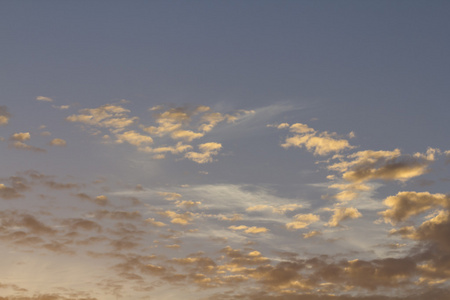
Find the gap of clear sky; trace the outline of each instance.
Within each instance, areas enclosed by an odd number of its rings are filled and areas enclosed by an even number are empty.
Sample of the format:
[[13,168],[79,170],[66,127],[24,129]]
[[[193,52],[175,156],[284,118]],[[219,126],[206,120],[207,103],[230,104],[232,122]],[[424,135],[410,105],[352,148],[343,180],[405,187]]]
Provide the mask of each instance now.
[[442,300],[450,298],[450,177],[449,100],[450,90],[450,1],[140,1],[5,1],[0,2],[0,155],[0,300],[216,299],[221,300]]

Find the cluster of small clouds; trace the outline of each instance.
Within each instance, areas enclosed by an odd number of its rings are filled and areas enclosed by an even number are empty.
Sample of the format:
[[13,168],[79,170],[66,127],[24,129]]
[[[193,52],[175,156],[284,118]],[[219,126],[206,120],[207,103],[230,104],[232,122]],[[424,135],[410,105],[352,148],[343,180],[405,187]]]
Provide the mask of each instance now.
[[[9,144],[11,148],[26,150],[36,152],[46,152],[46,150],[42,148],[30,145],[25,142],[29,141],[31,139],[31,135],[30,132],[17,132],[19,133],[14,133],[9,137],[10,144]],[[67,145],[67,142],[63,139],[58,138],[54,138],[47,144],[51,146],[56,146],[63,147]]]
[[[189,151],[194,148],[193,141],[203,137],[221,122],[232,123],[245,116],[254,113],[249,111],[240,110],[233,114],[225,114],[214,112],[207,106],[198,106],[194,108],[180,107],[171,108],[164,110],[164,106],[156,106],[149,109],[152,114],[155,125],[148,126],[140,124],[138,116],[128,116],[132,111],[116,104],[107,104],[97,108],[89,109],[81,109],[78,114],[67,116],[66,121],[80,123],[94,129],[93,134],[97,135],[101,133],[101,129],[108,129],[107,133],[103,135],[103,140],[121,144],[127,143],[136,147],[138,151],[152,153],[154,159],[163,159],[169,153],[176,155],[184,153],[185,158],[201,164],[211,162],[223,146],[217,142],[207,142],[196,145],[199,151]],[[154,145],[157,138],[162,144]],[[128,129],[133,125],[137,125],[137,129]],[[166,145],[169,141],[173,145]]]
[[[351,152],[356,147],[351,145],[347,139],[339,138],[337,133],[319,132],[305,124],[297,123],[291,125],[287,123],[282,123],[278,125],[267,125],[279,129],[287,129],[293,134],[287,137],[281,145],[284,148],[294,147],[303,148],[312,153],[319,156],[332,155],[330,159],[326,160],[328,170],[338,174],[328,176],[332,181],[328,188],[341,190],[331,197],[338,201],[333,208],[324,209],[333,212],[331,219],[324,225],[332,227],[339,226],[340,222],[349,219],[355,219],[363,216],[355,207],[344,207],[348,202],[357,198],[363,193],[370,193],[373,188],[372,181],[397,181],[403,183],[411,179],[428,173],[430,164],[436,161],[437,157],[443,154],[448,157],[448,152],[429,147],[425,153],[405,154],[398,148],[391,151],[379,150],[367,150]],[[352,138],[356,136],[352,131],[347,137]]]
[[[9,140],[9,147],[17,149],[26,150],[34,152],[46,152],[46,149],[39,147],[34,146],[27,143],[31,138],[31,132],[17,132],[10,135]],[[0,106],[0,126],[8,124],[11,116],[6,106]],[[47,144],[50,146],[66,146],[67,142],[63,139],[59,138],[54,138]],[[50,97],[39,96],[35,99],[39,101],[51,102],[54,101]],[[40,136],[48,136],[52,134],[47,131],[41,132]],[[40,130],[46,127],[45,126],[41,126]],[[0,138],[0,140],[4,140],[4,138]]]
[[280,146],[284,148],[295,147],[301,148],[305,147],[308,151],[321,156],[328,155],[331,153],[335,153],[354,148],[354,147],[349,144],[348,140],[338,137],[337,133],[320,132],[312,128],[305,124],[297,123],[290,125],[287,123],[282,123],[278,125],[269,125],[269,127],[275,127],[278,129],[288,129],[293,135],[286,138],[284,143]]

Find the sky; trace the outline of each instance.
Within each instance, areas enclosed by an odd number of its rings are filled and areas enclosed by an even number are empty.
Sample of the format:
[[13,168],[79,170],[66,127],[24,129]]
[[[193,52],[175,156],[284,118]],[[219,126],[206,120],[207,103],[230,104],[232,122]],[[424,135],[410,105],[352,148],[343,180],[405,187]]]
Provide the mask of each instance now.
[[450,140],[448,136],[450,103],[449,1],[386,0],[210,1],[105,1],[5,0],[0,3],[1,64],[0,69],[0,300],[115,300],[119,299],[192,300],[442,300],[450,298]]

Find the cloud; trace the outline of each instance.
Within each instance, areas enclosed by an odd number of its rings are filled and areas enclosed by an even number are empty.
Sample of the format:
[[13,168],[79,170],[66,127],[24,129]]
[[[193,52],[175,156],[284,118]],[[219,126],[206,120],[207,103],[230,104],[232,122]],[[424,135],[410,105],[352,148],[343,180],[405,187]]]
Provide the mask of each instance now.
[[0,104],[0,126],[7,125],[11,117],[11,115],[8,111],[8,110],[6,106],[1,106]]
[[76,196],[80,199],[89,201],[100,206],[106,206],[110,204],[110,202],[106,195],[101,195],[94,197],[92,197],[84,193],[79,193],[74,196]]
[[13,187],[8,187],[3,184],[0,184],[0,198],[7,200],[19,198],[24,196],[23,195],[19,193],[19,190]]
[[384,217],[385,221],[395,224],[406,220],[413,216],[414,216],[431,209],[440,206],[449,209],[450,207],[450,196],[442,194],[431,194],[428,192],[417,192],[409,191],[411,192],[403,191],[394,196],[387,197],[383,203],[391,208],[379,213]]
[[[450,250],[450,242],[449,238],[450,230],[450,213],[448,210],[444,211],[440,210],[437,215],[430,219],[422,223],[418,228],[411,231],[407,236],[409,238],[422,241],[429,242],[433,242],[434,244],[439,246],[443,253],[448,253]],[[445,278],[450,278],[450,272],[447,272]]]
[[46,186],[52,189],[59,190],[69,189],[78,188],[81,186],[75,183],[61,183],[53,181],[46,181],[44,182],[45,186]]
[[270,259],[264,256],[258,251],[252,251],[245,253],[241,250],[237,249],[233,249],[230,245],[225,247],[219,251],[224,254],[228,259],[230,259],[229,263],[219,266],[219,270],[226,270],[230,271],[234,269],[235,270],[240,270],[236,266],[240,267],[250,265],[262,265],[270,263]]
[[127,131],[123,133],[120,133],[116,134],[116,142],[118,143],[122,143],[126,142],[137,147],[141,147],[141,145],[146,144],[152,144],[153,143],[153,139],[149,136],[143,135],[133,130],[129,131]]
[[37,96],[36,99],[37,101],[52,102],[53,102],[53,99],[49,97],[41,96]]
[[30,133],[28,132],[21,132],[19,133],[15,133],[10,136],[10,140],[15,141],[19,141],[23,142],[29,140],[30,138]]
[[174,146],[163,146],[154,148],[148,147],[142,147],[137,150],[139,150],[144,152],[155,153],[156,153],[156,157],[158,155],[165,155],[161,153],[166,153],[177,154],[182,153],[193,148],[192,147],[191,145],[186,145],[181,142],[179,142]]
[[238,225],[240,226],[231,225],[233,226],[229,226],[228,228],[235,231],[242,231],[246,233],[254,234],[265,233],[269,231],[270,230],[264,227],[259,227],[253,226],[249,227],[244,225]]
[[320,220],[320,216],[319,215],[309,214],[298,214],[294,216],[293,221],[286,224],[286,229],[291,230],[302,229],[307,227],[311,224],[316,222]]
[[52,107],[58,109],[62,110],[66,110],[70,108],[70,105],[62,105],[60,106],[52,105]]
[[[194,149],[193,141],[203,137],[221,122],[232,123],[254,112],[243,110],[239,110],[233,113],[227,114],[212,112],[209,106],[185,107],[175,107],[164,110],[163,106],[152,107],[149,111],[153,112],[152,118],[155,124],[149,126],[141,123],[138,117],[129,116],[131,111],[119,105],[113,104],[108,104],[95,108],[87,108],[79,110],[78,114],[70,115],[65,119],[69,122],[81,123],[91,130],[91,135],[101,135],[104,143],[112,144],[112,142],[120,144],[127,143],[136,147],[138,151],[154,154],[152,159],[165,159],[167,152],[176,155],[185,152],[184,157],[201,164],[213,161],[213,156],[218,154],[222,144],[212,142],[207,142],[197,145],[200,151],[188,151]],[[146,133],[141,133],[134,129],[126,130],[131,125],[139,128]],[[105,135],[102,129],[108,130]],[[171,145],[170,142],[177,144]]]
[[171,135],[172,139],[176,140],[179,139],[186,140],[184,141],[190,142],[196,139],[200,138],[204,136],[204,133],[197,133],[190,130],[178,130],[171,133]]
[[[327,168],[332,171],[340,172],[342,180],[330,185],[329,188],[339,189],[342,191],[333,196],[336,199],[343,202],[353,200],[363,192],[371,191],[373,187],[365,183],[377,180],[406,182],[412,178],[428,173],[430,164],[436,160],[436,154],[441,154],[439,149],[428,148],[426,153],[416,153],[412,155],[402,154],[400,150],[396,149],[392,151],[383,151],[365,150],[350,154],[346,156],[340,155],[336,155],[332,158],[339,159],[339,161],[328,166]],[[333,180],[337,177],[333,175],[328,177]]]
[[320,235],[323,233],[320,231],[314,230],[307,233],[305,233],[304,232],[303,237],[306,239],[316,236]]
[[18,132],[20,133],[15,133],[10,136],[9,140],[12,141],[9,146],[14,148],[37,152],[46,152],[46,150],[37,147],[31,146],[23,142],[30,140],[31,136],[29,132]]
[[67,145],[67,142],[65,140],[58,138],[53,139],[50,143],[50,145],[54,146],[58,146],[63,147]]
[[208,132],[212,130],[217,124],[225,120],[226,118],[225,116],[219,113],[215,112],[211,112],[204,115],[203,115],[201,120],[203,124],[200,125],[199,130],[203,131],[204,132]]
[[225,221],[239,221],[243,219],[243,216],[240,214],[234,214],[230,217],[222,215],[219,216],[219,219]]
[[45,224],[30,214],[26,213],[19,213],[15,211],[2,211],[0,214],[1,218],[1,222],[0,231],[4,231],[9,230],[17,231],[17,229],[25,230],[29,233],[33,234],[40,235],[54,236],[57,232],[57,230]]
[[94,231],[101,232],[102,230],[102,226],[97,223],[93,221],[85,219],[78,218],[74,218],[72,219],[66,219],[62,221],[62,223],[70,228],[70,230],[78,231],[80,229],[87,231]]
[[142,219],[142,216],[140,212],[136,211],[128,212],[130,211],[123,211],[117,210],[113,211],[105,210],[98,210],[93,213],[93,217],[99,219],[107,218],[109,219],[123,221],[128,220],[138,220]]
[[329,188],[333,188],[343,190],[334,196],[334,198],[338,200],[343,202],[352,200],[356,198],[359,194],[359,193],[363,191],[368,191],[372,189],[367,185],[358,183],[342,184],[340,184],[336,183],[329,186]]
[[157,221],[153,218],[148,218],[144,221],[147,223],[153,226],[158,227],[162,227],[166,226],[166,224],[162,222],[158,221]]
[[355,208],[349,207],[351,208],[338,207],[340,208],[328,209],[329,211],[333,211],[334,213],[327,224],[326,225],[331,227],[335,227],[340,226],[340,222],[350,219],[354,219],[362,217],[362,214]]
[[163,196],[165,200],[173,201],[174,200],[180,199],[182,196],[181,194],[172,192],[158,192],[159,195]]
[[[206,106],[198,106],[194,108],[184,107],[179,107],[171,108],[165,111],[155,114],[154,117],[157,126],[153,126],[143,127],[143,130],[152,135],[155,135],[161,137],[168,135],[174,140],[181,139],[188,142],[202,137],[213,129],[220,123],[225,121],[231,123],[236,121],[254,112],[243,110],[239,110],[232,114],[224,114],[217,112],[212,112],[210,107]],[[161,111],[164,106],[156,106],[149,110],[153,111]]]
[[[295,135],[286,138],[285,142],[281,145],[283,148],[296,147],[300,148],[305,147],[308,151],[312,152],[316,155],[327,155],[331,153],[337,153],[347,149],[355,148],[350,145],[348,141],[344,139],[336,139],[337,133],[319,132],[309,127],[305,124],[297,123],[290,126],[289,129]],[[279,129],[287,128],[287,123],[283,123],[278,126]]]
[[166,210],[168,211],[158,212],[158,214],[164,217],[167,217],[171,219],[171,223],[181,225],[186,225],[190,224],[191,221],[192,223],[193,217],[192,213],[188,212],[186,212],[181,214],[175,213],[177,212]]
[[329,169],[338,171],[342,173],[342,178],[351,182],[361,183],[366,181],[379,179],[386,180],[391,180],[406,181],[412,178],[427,173],[429,164],[435,160],[436,149],[429,148],[425,154],[417,153],[413,155],[402,155],[400,150],[396,149],[392,151],[378,151],[368,150],[356,152],[347,156],[350,160],[337,163],[329,166]]
[[55,293],[47,294],[49,293],[45,293],[43,294],[38,294],[31,296],[10,296],[4,297],[0,296],[0,300],[98,300],[98,298],[94,298],[89,296],[83,295],[76,295],[76,293],[72,293],[74,295],[66,296],[60,293]]
[[19,149],[36,152],[46,152],[46,150],[41,148],[29,145],[24,143],[20,141],[16,141],[9,145],[14,148]]
[[200,144],[198,147],[201,152],[189,152],[185,154],[185,157],[191,160],[200,164],[208,163],[213,161],[212,155],[217,155],[222,146],[220,143],[210,142],[208,143]]
[[131,111],[118,105],[107,104],[97,108],[87,109],[81,109],[78,115],[76,114],[67,117],[66,120],[70,122],[77,122],[88,125],[97,127],[106,128],[110,129],[113,132],[118,132],[122,131],[127,127],[134,123],[139,119],[136,117],[129,117],[128,114]]
[[182,201],[177,201],[176,204],[177,207],[184,207],[186,209],[197,207],[203,203],[199,201],[184,200]]

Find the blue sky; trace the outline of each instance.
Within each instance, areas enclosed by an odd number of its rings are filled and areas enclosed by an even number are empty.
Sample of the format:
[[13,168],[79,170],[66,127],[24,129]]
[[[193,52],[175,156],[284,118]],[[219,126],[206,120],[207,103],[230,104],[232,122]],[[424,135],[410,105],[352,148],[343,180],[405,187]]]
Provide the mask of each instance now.
[[288,300],[371,299],[447,299],[449,294],[448,241],[450,199],[448,195],[450,144],[448,137],[449,85],[449,5],[447,1],[422,1],[3,1],[0,7],[0,34],[2,38],[0,122],[0,249],[0,296],[8,300],[55,299],[67,300],[152,299],[284,299]]

